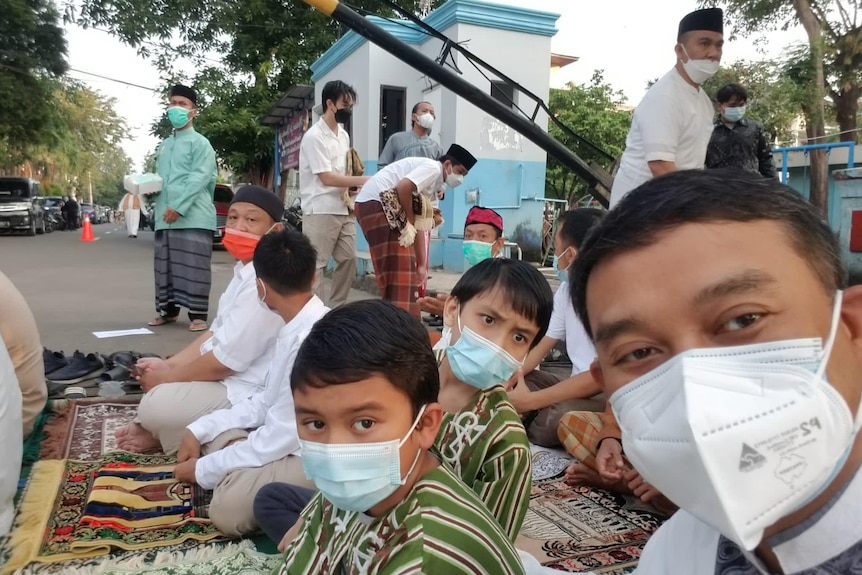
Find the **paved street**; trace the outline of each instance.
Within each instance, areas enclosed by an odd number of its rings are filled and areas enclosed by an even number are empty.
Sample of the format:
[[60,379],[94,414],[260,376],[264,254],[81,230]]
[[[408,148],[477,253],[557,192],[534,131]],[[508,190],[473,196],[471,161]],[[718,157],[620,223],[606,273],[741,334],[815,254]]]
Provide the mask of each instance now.
[[[187,331],[188,321],[184,311],[179,322],[162,327],[150,328],[155,334],[105,339],[97,339],[92,332],[146,327],[146,323],[155,316],[153,276],[153,232],[141,231],[137,239],[128,238],[123,227],[115,223],[93,226],[97,242],[85,243],[80,241],[81,233],[57,231],[43,236],[0,236],[0,268],[22,292],[35,314],[43,344],[53,350],[111,353],[120,350],[131,350],[156,353],[163,356],[177,351],[198,335]],[[223,250],[216,250],[212,260],[213,280],[211,294],[210,320],[215,317],[219,296],[230,281],[235,260]],[[364,291],[352,290],[351,300],[372,297]]]

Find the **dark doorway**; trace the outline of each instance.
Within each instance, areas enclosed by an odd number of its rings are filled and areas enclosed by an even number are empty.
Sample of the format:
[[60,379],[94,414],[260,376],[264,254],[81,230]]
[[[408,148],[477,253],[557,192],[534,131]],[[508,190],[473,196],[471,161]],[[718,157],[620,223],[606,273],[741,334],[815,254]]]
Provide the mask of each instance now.
[[381,86],[380,111],[380,130],[379,153],[382,151],[390,136],[406,129],[406,89],[401,87]]

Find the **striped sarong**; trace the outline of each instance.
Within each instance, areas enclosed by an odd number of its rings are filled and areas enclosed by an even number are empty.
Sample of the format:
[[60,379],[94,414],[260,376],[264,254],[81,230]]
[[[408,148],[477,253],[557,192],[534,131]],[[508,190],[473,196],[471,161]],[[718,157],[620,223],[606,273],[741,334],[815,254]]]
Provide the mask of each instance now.
[[414,246],[402,247],[399,243],[399,230],[391,228],[380,202],[376,201],[369,201],[356,204],[355,208],[358,221],[368,242],[376,279],[382,298],[420,318],[420,311],[417,301],[418,279]]
[[157,310],[161,315],[176,316],[180,307],[188,308],[190,316],[207,317],[211,281],[212,231],[199,229],[156,230],[154,243],[155,301]]

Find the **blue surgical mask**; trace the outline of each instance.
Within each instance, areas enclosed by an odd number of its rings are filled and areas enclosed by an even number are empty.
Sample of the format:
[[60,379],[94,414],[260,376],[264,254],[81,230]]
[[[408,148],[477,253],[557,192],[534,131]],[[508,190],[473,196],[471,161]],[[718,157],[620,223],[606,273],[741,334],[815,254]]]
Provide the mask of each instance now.
[[724,113],[725,119],[731,122],[737,122],[743,118],[746,112],[746,107],[745,105],[737,107],[731,107],[725,108]]
[[176,129],[182,128],[189,123],[189,110],[179,106],[172,106],[167,109],[167,116],[172,126]]
[[[569,277],[568,271],[571,266],[571,263],[565,268],[561,270],[558,266],[559,264],[559,256],[554,254],[553,258],[553,262],[552,266],[560,282],[567,282]],[[566,249],[563,252],[564,255],[569,248]]]
[[409,470],[402,479],[401,473],[400,448],[413,432],[425,410],[423,405],[407,433],[401,440],[367,443],[331,444],[300,440],[302,465],[307,479],[312,480],[325,498],[338,508],[356,512],[365,512],[388,497],[404,484],[418,463],[422,450],[418,451]]
[[492,252],[493,244],[474,240],[465,240],[462,247],[464,256],[468,264],[475,265],[486,259],[490,259],[492,256]]
[[507,381],[523,364],[502,348],[493,342],[483,337],[467,327],[461,327],[460,312],[460,307],[458,313],[458,325],[460,336],[454,345],[449,346],[446,351],[446,355],[453,373],[459,380],[473,387],[484,390]]

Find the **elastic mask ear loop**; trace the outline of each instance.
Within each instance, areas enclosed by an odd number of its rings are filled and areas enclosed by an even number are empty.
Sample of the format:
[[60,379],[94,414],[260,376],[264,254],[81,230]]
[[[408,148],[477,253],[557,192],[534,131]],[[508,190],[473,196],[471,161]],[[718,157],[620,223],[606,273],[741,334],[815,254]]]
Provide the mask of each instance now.
[[266,235],[270,233],[280,222],[275,222],[267,231],[264,235]]
[[265,305],[265,300],[267,296],[267,289],[265,284],[259,279],[261,278],[257,278],[257,283],[258,281],[263,290],[263,296],[259,297],[259,301],[263,304]]
[[841,322],[840,318],[842,309],[843,291],[838,290],[835,297],[829,335],[823,348],[820,366],[815,374],[818,379],[822,380],[825,373],[826,366],[831,355],[832,350],[837,334],[838,328]]
[[[427,405],[423,405],[416,417],[411,427],[411,428],[399,444],[399,449],[405,443],[408,438],[414,431],[426,409]],[[415,457],[412,464],[403,478],[400,478],[400,484],[404,485],[414,470],[419,460],[422,451],[421,447]]]

